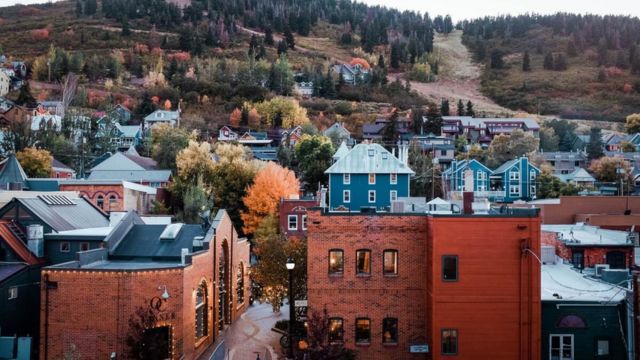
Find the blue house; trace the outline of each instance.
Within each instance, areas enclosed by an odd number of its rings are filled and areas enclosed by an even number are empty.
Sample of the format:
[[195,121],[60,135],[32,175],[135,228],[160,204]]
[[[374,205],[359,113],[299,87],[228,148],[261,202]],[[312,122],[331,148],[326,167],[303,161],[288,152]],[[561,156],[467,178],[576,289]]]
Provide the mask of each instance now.
[[415,173],[405,164],[408,157],[408,150],[406,146],[400,147],[400,159],[395,156],[379,144],[359,144],[348,150],[343,142],[334,156],[335,163],[324,172],[329,176],[329,206],[331,211],[347,211],[358,212],[373,209],[387,211],[391,205],[391,202],[401,197],[408,197],[410,192],[410,176]]
[[490,177],[493,173],[493,171],[475,159],[470,160],[453,161],[451,165],[443,174],[451,191],[464,191],[485,192],[490,189]]
[[493,201],[510,202],[517,200],[530,200],[536,198],[537,185],[537,179],[542,171],[530,163],[527,157],[522,157],[507,162],[494,170],[491,179],[491,190],[495,191],[502,192],[502,197],[497,196]]

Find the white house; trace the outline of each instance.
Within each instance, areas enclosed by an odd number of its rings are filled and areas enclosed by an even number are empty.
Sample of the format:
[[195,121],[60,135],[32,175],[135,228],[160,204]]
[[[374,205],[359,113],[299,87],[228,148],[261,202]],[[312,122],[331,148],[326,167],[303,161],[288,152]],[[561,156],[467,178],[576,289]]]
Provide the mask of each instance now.
[[156,124],[161,123],[165,123],[169,124],[174,127],[179,124],[180,116],[180,112],[178,111],[160,110],[156,110],[144,118],[145,128],[149,128]]

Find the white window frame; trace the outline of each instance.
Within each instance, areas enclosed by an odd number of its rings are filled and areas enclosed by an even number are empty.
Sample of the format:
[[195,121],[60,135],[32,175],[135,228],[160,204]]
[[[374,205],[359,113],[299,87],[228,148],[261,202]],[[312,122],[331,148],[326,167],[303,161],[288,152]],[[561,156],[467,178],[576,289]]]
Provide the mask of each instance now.
[[530,187],[530,196],[536,196],[536,193],[537,189],[535,184],[531,184]]
[[483,171],[478,171],[477,174],[477,179],[478,181],[482,181],[486,180],[486,173]]
[[[519,196],[520,194],[520,186],[518,185],[509,185],[509,195],[512,196],[516,195]],[[513,189],[517,189],[517,192],[512,191]]]
[[520,172],[519,170],[515,171],[511,170],[509,172],[509,180],[514,181],[519,181],[520,179]]
[[[374,190],[369,190],[368,193],[368,202],[371,203],[375,203],[376,201],[376,191]],[[372,198],[372,194],[373,196],[373,201]]]
[[345,185],[349,185],[351,183],[350,180],[350,175],[349,173],[345,173],[344,175],[343,173],[343,184]]
[[307,230],[307,216],[305,213],[301,218],[301,226],[302,230]]
[[17,286],[13,286],[8,289],[8,300],[13,300],[18,298],[18,288]]
[[[298,229],[298,216],[296,215],[288,215],[287,220],[288,221],[287,226],[288,230],[293,231],[297,231]],[[292,219],[295,225],[295,226],[292,227]]]
[[350,194],[350,190],[343,190],[343,202],[346,203],[350,203],[350,198],[351,200]]
[[[369,173],[368,176],[368,184],[371,185],[375,185],[376,181],[376,174],[374,173]],[[371,181],[372,179],[373,176],[373,182]]]
[[565,358],[560,355],[560,360],[574,360],[575,358],[575,348],[574,335],[572,334],[550,334],[549,337],[549,358],[552,358],[552,353],[553,349],[552,346],[552,341],[553,337],[559,337],[560,341],[560,349],[559,347],[560,354],[562,354],[562,350],[563,338],[568,337],[571,339],[571,357],[567,358]]
[[535,181],[537,176],[536,177],[536,173],[535,170],[531,169],[530,172],[530,179],[531,181]]
[[391,173],[390,176],[390,184],[397,184],[398,182],[398,177],[397,173]]
[[398,198],[398,194],[397,190],[391,190],[390,193],[390,201],[396,201]]

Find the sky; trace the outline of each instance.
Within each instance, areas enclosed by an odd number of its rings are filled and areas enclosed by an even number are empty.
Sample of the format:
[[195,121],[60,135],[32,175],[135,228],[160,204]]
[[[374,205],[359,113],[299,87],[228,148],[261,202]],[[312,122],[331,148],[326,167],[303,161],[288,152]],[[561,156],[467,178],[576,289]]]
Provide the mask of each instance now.
[[543,14],[547,14],[559,12],[586,13],[605,15],[609,14],[622,15],[640,16],[640,0],[616,0],[612,1],[598,0],[480,0],[456,0],[446,1],[436,0],[432,1],[418,0],[357,0],[372,5],[381,5],[398,8],[402,10],[413,10],[423,12],[428,12],[432,16],[450,14],[455,22],[465,19],[489,16],[512,14],[516,15],[533,12]]
[[[427,11],[433,16],[450,14],[455,22],[465,19],[478,17],[511,14],[520,14],[531,12],[546,14],[559,12],[584,13],[590,13],[604,15],[608,14],[640,16],[640,0],[615,0],[610,2],[603,0],[483,0],[456,0],[448,1],[436,0],[432,1],[418,0],[357,0],[365,3],[375,5],[381,5],[398,8],[402,10],[415,10],[423,13]],[[6,6],[18,3],[25,4],[45,2],[49,0],[0,0],[0,6]]]

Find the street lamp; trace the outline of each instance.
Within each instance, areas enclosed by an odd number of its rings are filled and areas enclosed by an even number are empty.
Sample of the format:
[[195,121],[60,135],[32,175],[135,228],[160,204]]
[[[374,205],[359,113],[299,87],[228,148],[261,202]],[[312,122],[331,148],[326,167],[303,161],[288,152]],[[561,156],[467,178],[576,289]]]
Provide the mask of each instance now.
[[293,348],[293,322],[295,318],[294,310],[293,289],[292,283],[293,277],[293,270],[295,267],[295,263],[293,259],[289,257],[286,263],[286,267],[288,271],[289,279],[289,287],[288,291],[289,305],[289,312],[288,335],[289,339],[288,343],[287,358],[290,359],[294,359]]

